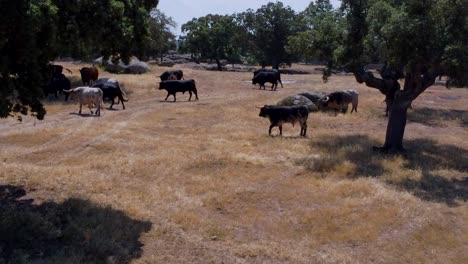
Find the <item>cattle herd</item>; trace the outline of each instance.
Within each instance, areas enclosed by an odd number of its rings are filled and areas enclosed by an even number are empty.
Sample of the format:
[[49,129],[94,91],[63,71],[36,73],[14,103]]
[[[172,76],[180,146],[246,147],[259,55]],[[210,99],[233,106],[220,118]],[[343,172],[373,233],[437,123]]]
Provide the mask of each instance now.
[[[295,124],[299,123],[301,128],[300,136],[305,137],[307,132],[307,120],[310,112],[317,111],[326,111],[331,110],[335,112],[335,116],[339,112],[346,113],[348,109],[348,104],[352,105],[351,113],[357,112],[358,100],[358,92],[351,89],[350,90],[336,91],[330,93],[306,92],[291,96],[279,102],[275,105],[266,105],[260,108],[259,116],[270,119],[270,126],[268,132],[271,136],[272,128],[279,127],[279,134],[282,135],[282,124],[287,123]],[[124,102],[128,102],[127,96],[116,79],[108,78],[102,78],[98,79],[99,75],[98,69],[94,67],[84,67],[80,69],[83,86],[77,87],[72,89],[70,80],[63,73],[64,69],[71,73],[71,71],[59,65],[50,65],[50,77],[48,83],[44,87],[44,94],[47,96],[52,93],[57,99],[59,95],[64,95],[66,102],[69,98],[80,102],[79,114],[81,115],[82,111],[82,105],[87,105],[90,110],[91,114],[94,114],[92,108],[96,107],[95,113],[98,117],[103,106],[103,100],[108,99],[111,103],[110,108],[111,110],[117,97],[117,104],[121,103],[124,110],[125,108]],[[173,71],[166,71],[160,75],[159,90],[167,90],[167,95],[165,101],[172,95],[175,103],[177,93],[189,93],[189,101],[191,101],[193,93],[198,101],[198,95],[195,80],[191,79],[185,80],[181,70],[175,70]],[[270,90],[276,91],[279,82],[283,88],[280,71],[273,69],[266,69],[262,68],[253,72],[252,85],[260,84],[260,89],[265,89],[265,83],[272,83]]]

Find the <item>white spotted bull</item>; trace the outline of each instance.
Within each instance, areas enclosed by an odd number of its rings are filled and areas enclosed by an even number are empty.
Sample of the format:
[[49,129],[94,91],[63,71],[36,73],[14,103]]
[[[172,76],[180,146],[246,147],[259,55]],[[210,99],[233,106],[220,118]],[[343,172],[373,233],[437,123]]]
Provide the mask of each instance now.
[[100,88],[90,87],[78,87],[73,89],[68,90],[64,90],[64,92],[69,93],[70,98],[78,100],[80,104],[80,108],[79,112],[80,116],[82,112],[82,105],[87,103],[91,113],[92,115],[93,113],[91,108],[94,104],[97,107],[95,115],[100,116],[100,110],[102,106],[103,100],[103,92]]

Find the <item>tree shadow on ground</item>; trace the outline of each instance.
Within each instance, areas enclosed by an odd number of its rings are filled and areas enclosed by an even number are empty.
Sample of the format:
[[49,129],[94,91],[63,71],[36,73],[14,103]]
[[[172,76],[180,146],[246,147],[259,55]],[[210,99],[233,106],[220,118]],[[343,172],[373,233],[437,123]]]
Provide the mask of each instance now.
[[[422,199],[437,202],[442,202],[455,207],[458,201],[468,201],[468,159],[468,150],[452,145],[442,145],[427,139],[405,140],[405,145],[408,153],[401,157],[403,161],[401,167],[392,169],[401,170],[412,170],[421,172],[421,177],[417,179],[412,179],[406,176],[398,177],[394,179],[384,179],[386,183],[393,185],[410,192]],[[314,155],[298,162],[310,171],[325,173],[335,171],[344,164],[352,164],[353,170],[346,177],[375,177],[382,176],[389,170],[384,163],[393,156],[373,152],[371,147],[381,145],[377,141],[363,135],[351,135],[347,136],[325,136],[311,140],[311,151]],[[457,178],[450,178],[440,175],[440,171],[447,171],[461,176]],[[316,152],[323,153],[317,156]]]
[[441,126],[448,121],[453,121],[463,126],[468,126],[468,111],[463,110],[445,109],[420,108],[419,108],[411,110],[408,114],[408,121],[411,122],[421,123],[425,125],[432,126]]
[[0,263],[128,263],[133,259],[139,258],[142,253],[142,243],[138,241],[141,234],[150,230],[152,223],[131,219],[124,212],[112,209],[110,206],[102,207],[88,201],[74,198],[65,200],[62,204],[51,202],[38,205],[33,204],[33,199],[20,199],[27,194],[24,189],[10,185],[0,185]]

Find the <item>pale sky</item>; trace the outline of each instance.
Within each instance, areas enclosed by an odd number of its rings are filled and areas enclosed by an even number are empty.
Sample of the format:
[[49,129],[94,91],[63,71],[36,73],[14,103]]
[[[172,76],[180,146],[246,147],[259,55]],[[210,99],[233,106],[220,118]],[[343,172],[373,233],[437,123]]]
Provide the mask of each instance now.
[[[181,25],[189,21],[193,18],[201,17],[210,14],[231,15],[231,14],[243,12],[250,8],[254,10],[254,11],[270,2],[277,2],[274,0],[159,0],[158,9],[174,19],[178,25],[175,31],[176,35],[180,35],[180,29]],[[283,6],[289,6],[297,12],[303,11],[309,4],[312,0],[282,0]],[[337,0],[331,0],[331,2],[335,8],[339,7],[341,1]]]

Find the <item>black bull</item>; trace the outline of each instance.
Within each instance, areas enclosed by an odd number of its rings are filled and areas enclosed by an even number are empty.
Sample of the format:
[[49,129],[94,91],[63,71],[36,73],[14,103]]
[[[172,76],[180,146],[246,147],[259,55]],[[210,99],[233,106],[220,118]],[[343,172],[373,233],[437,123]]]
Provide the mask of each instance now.
[[261,68],[262,69],[255,70],[253,73],[253,77],[257,76],[258,74],[263,72],[274,73],[275,77],[276,75],[277,82],[279,82],[280,83],[282,88],[283,88],[283,85],[281,79],[281,75],[279,71],[280,70],[275,69],[271,69]]
[[107,98],[111,100],[111,104],[109,108],[112,109],[113,104],[114,106],[114,101],[115,97],[117,97],[121,103],[124,110],[125,108],[124,102],[128,102],[128,99],[124,99],[125,92],[122,89],[120,85],[117,80],[109,78],[101,78],[97,80],[96,80],[92,86],[92,87],[96,87],[101,89],[103,92],[103,98]]
[[260,84],[260,89],[263,87],[265,90],[265,83],[268,82],[272,83],[271,89],[274,90],[276,90],[278,82],[282,83],[281,82],[280,78],[279,73],[271,72],[259,72],[252,80],[252,84]]
[[260,111],[259,116],[264,117],[268,117],[270,121],[269,135],[271,135],[271,131],[273,127],[277,126],[279,127],[280,135],[282,135],[282,123],[291,123],[293,126],[296,122],[300,123],[301,129],[300,136],[306,136],[307,128],[307,121],[309,112],[306,106],[278,106],[266,105],[263,107],[261,107]]
[[341,111],[342,113],[346,113],[348,109],[348,106],[351,102],[352,108],[351,112],[356,111],[357,113],[358,96],[357,92],[353,90],[347,90],[345,91],[339,91],[333,92],[323,97],[319,101],[319,105],[321,109],[334,109],[336,114],[337,111]]
[[170,79],[175,80],[173,79],[179,80],[183,79],[183,71],[181,70],[175,70],[173,71],[166,71],[162,74],[160,76],[161,81],[165,81]]
[[174,103],[176,100],[176,93],[181,91],[184,95],[185,92],[189,92],[190,96],[188,101],[190,101],[192,97],[192,93],[194,93],[196,97],[196,100],[198,100],[197,90],[196,88],[195,81],[191,79],[189,80],[169,80],[160,82],[159,89],[160,90],[165,89],[168,93],[165,99],[166,102],[168,98],[172,94],[174,98]]
[[[63,94],[64,92],[62,91],[71,89],[71,83],[70,81],[64,74],[60,73],[61,74],[56,74],[51,78],[49,82],[44,88],[44,95],[47,96],[48,94],[52,94],[57,98],[58,98],[58,94]],[[65,95],[67,96],[66,92]]]

